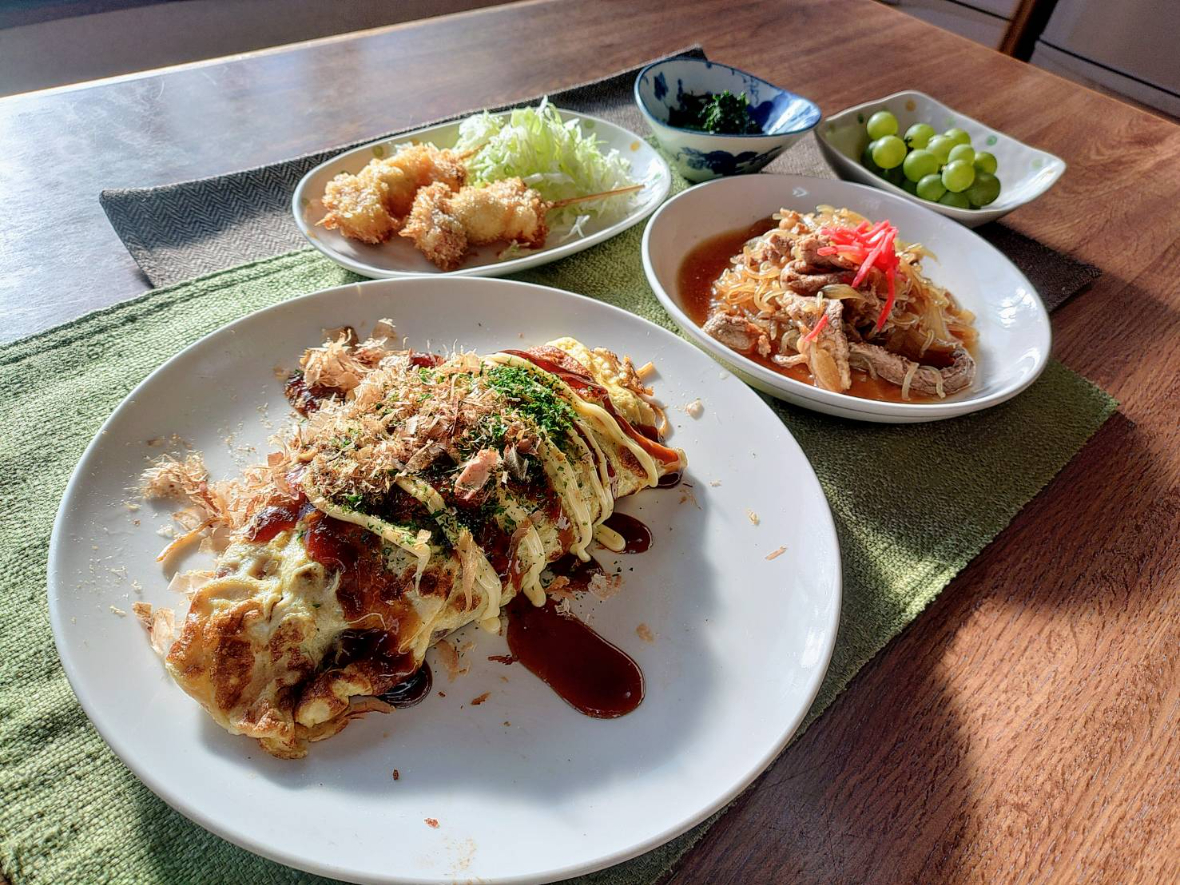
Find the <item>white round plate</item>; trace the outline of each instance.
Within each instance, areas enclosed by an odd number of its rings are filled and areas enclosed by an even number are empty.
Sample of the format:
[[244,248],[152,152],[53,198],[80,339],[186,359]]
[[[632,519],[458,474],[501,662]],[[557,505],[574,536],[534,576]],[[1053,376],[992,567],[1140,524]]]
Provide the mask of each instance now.
[[[355,148],[337,156],[306,173],[291,198],[295,223],[312,246],[339,264],[363,276],[382,280],[415,276],[502,276],[555,261],[611,238],[647,218],[666,198],[671,186],[671,174],[666,161],[642,136],[600,118],[558,109],[563,120],[577,120],[583,132],[595,134],[604,153],[614,148],[630,163],[632,180],[645,186],[634,194],[630,213],[609,225],[593,218],[585,223],[582,235],[560,242],[548,242],[541,249],[528,251],[513,259],[499,260],[505,244],[494,244],[473,249],[464,264],[456,271],[442,272],[421,254],[408,239],[396,236],[381,245],[370,245],[346,238],[339,232],[316,226],[325,213],[321,200],[326,184],[340,172],[357,173],[376,156],[387,156],[399,145],[412,142],[427,142],[441,148],[452,147],[458,140],[460,121],[435,125]],[[507,116],[510,111],[495,116]]]
[[[84,454],[64,495],[50,549],[49,608],[59,654],[82,706],[110,746],[150,789],[200,825],[252,851],[308,871],[352,881],[373,883],[548,882],[595,870],[645,852],[683,832],[729,802],[773,760],[796,729],[820,686],[836,637],[842,574],[832,517],[815,475],[788,431],[753,391],[680,338],[624,311],[570,293],[513,282],[473,278],[370,282],[307,295],[246,317],[199,341],[154,372],[120,405]],[[522,667],[486,660],[507,650],[502,638],[471,630],[470,673],[451,682],[431,652],[436,692],[413,709],[366,716],[297,762],[269,758],[253,741],[224,733],[165,673],[134,616],[118,616],[137,600],[183,608],[154,559],[164,542],[155,532],[167,515],[123,505],[144,464],[161,452],[146,441],[177,434],[205,453],[214,478],[236,474],[238,464],[262,458],[286,406],[273,367],[292,367],[304,347],[320,342],[322,329],[351,323],[363,334],[381,317],[391,317],[411,346],[492,350],[533,346],[566,334],[656,364],[655,391],[670,408],[674,442],[689,454],[688,486],[645,492],[621,504],[653,529],[654,545],[645,554],[615,557],[599,549],[601,563],[622,568],[622,591],[607,601],[584,598],[575,608],[598,632],[636,658],[646,675],[647,697],[634,713],[613,721],[594,720],[577,713]],[[680,408],[699,397],[704,412],[694,420]],[[655,635],[650,643],[636,633],[642,624]]]
[[[846,182],[791,175],[763,174],[722,179],[693,187],[667,202],[648,223],[641,248],[645,272],[653,291],[682,329],[707,351],[755,387],[792,404],[843,417],[886,423],[914,423],[960,416],[998,404],[1020,393],[1040,375],[1048,360],[1052,338],[1048,313],[1031,283],[1005,256],[970,230],[916,204],[877,189]],[[683,310],[677,275],[686,254],[700,242],[715,235],[747,227],[783,208],[812,213],[821,204],[849,208],[872,220],[889,219],[899,230],[900,239],[924,244],[939,257],[922,261],[925,274],[953,293],[961,305],[975,313],[979,333],[977,378],[969,389],[938,403],[899,403],[871,400],[821,389],[774,372],[732,350],[705,333]]]

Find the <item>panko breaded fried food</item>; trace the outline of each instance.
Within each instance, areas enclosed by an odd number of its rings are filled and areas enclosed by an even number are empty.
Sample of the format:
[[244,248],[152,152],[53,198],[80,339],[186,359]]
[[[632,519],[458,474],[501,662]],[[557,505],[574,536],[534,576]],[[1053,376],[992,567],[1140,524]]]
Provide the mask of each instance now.
[[400,232],[401,236],[411,239],[419,250],[440,269],[447,271],[457,269],[469,247],[503,241],[517,243],[528,248],[540,248],[549,234],[545,216],[552,206],[518,177],[496,181],[484,187],[465,186],[454,192],[438,184],[419,190],[408,222]]
[[356,175],[342,173],[329,182],[325,189],[323,203],[328,212],[319,223],[329,229],[337,229],[346,237],[371,244],[382,243],[402,228],[419,189],[436,182],[443,183],[448,191],[461,188],[467,178],[462,154],[448,149],[440,149],[428,144],[405,146],[391,157],[373,160]]
[[346,237],[370,244],[378,244],[388,240],[401,226],[385,207],[382,191],[364,176],[367,168],[358,175],[342,173],[327,183],[322,201],[329,212],[317,223],[331,230],[338,230]]
[[520,177],[495,181],[484,187],[463,187],[454,194],[450,201],[452,215],[462,224],[471,245],[481,245],[501,241],[515,242],[528,248],[540,248],[549,234],[545,218],[551,204],[543,200],[538,192],[526,186]]
[[462,261],[470,244],[462,223],[451,213],[451,198],[456,193],[440,181],[419,190],[406,223],[399,233],[404,237],[411,239],[416,247],[432,262],[442,270],[447,271],[456,269]]
[[466,181],[467,174],[462,155],[450,149],[439,149],[427,143],[405,146],[390,158],[372,161],[361,173],[381,189],[387,210],[394,218],[403,219],[410,213],[418,189],[436,182],[444,183],[451,191],[462,187]]

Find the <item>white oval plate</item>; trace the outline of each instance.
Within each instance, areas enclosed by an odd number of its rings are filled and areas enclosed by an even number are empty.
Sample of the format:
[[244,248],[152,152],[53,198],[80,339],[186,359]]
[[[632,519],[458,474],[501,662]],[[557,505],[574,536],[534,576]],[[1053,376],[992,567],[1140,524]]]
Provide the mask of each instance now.
[[[884,423],[913,423],[960,416],[1003,402],[1029,386],[1044,369],[1050,352],[1051,334],[1048,313],[1031,283],[1005,256],[973,232],[916,204],[876,189],[836,180],[765,174],[717,180],[694,187],[667,202],[647,225],[642,248],[645,273],[659,300],[685,332],[707,351],[732,368],[753,386],[790,403],[834,415]],[[876,401],[824,390],[773,372],[711,338],[682,310],[677,275],[686,254],[705,238],[749,226],[783,208],[812,213],[820,203],[849,208],[873,220],[890,219],[904,240],[926,244],[939,258],[923,260],[925,274],[951,291],[963,306],[974,312],[980,335],[977,378],[968,390],[937,403],[897,403]]]
[[[369,282],[311,294],[246,317],[194,344],[148,377],[114,412],[81,459],[60,506],[50,549],[49,608],[59,654],[79,700],[104,739],[149,788],[200,825],[254,852],[315,873],[366,883],[549,882],[618,863],[671,839],[728,803],[776,757],[800,722],[820,686],[835,641],[842,576],[833,522],[820,486],[795,440],[755,393],[679,337],[614,307],[568,293],[514,282],[470,278]],[[614,721],[593,720],[577,713],[520,666],[488,662],[487,656],[507,652],[503,639],[472,630],[471,672],[451,683],[431,652],[437,692],[413,709],[365,717],[297,762],[270,758],[248,739],[227,735],[167,677],[134,616],[111,613],[141,599],[158,606],[179,604],[154,558],[165,541],[153,531],[167,516],[122,506],[144,463],[161,452],[144,441],[177,433],[205,453],[214,477],[234,474],[237,464],[261,457],[286,405],[272,368],[293,365],[303,347],[319,342],[322,328],[350,323],[363,332],[386,315],[419,347],[522,348],[566,334],[656,363],[656,392],[671,408],[674,443],[689,452],[691,489],[649,490],[621,506],[651,527],[656,540],[648,553],[615,558],[599,550],[600,562],[622,566],[623,589],[609,601],[582,600],[579,614],[641,663],[647,681],[647,698],[634,713]],[[677,408],[698,397],[705,411],[695,420]],[[636,634],[642,623],[656,635],[650,644]]]
[[596,135],[603,153],[615,148],[631,165],[631,179],[646,186],[634,195],[633,209],[620,221],[607,225],[593,218],[584,225],[584,234],[561,243],[548,243],[542,248],[508,260],[499,260],[505,244],[476,247],[460,269],[444,273],[425,258],[409,240],[396,235],[381,245],[367,245],[316,225],[325,213],[321,200],[326,184],[340,172],[358,173],[377,153],[386,156],[399,145],[411,142],[427,142],[442,148],[452,147],[457,141],[461,121],[440,124],[360,146],[339,155],[308,172],[299,183],[292,197],[292,210],[296,225],[312,246],[337,263],[361,275],[379,280],[415,276],[499,276],[550,263],[613,237],[648,217],[666,198],[671,186],[671,174],[666,161],[639,135],[598,117],[557,109],[564,120],[576,119],[584,132]]

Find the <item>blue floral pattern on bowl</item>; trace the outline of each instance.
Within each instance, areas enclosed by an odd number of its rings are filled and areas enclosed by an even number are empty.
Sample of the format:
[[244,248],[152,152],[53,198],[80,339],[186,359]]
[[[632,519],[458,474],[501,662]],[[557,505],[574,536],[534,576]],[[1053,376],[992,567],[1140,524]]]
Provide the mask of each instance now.
[[[677,171],[690,181],[699,182],[722,176],[751,173],[761,169],[820,122],[821,111],[813,102],[736,68],[698,58],[675,58],[649,65],[640,72],[635,83],[636,102],[654,134],[661,151]],[[679,107],[684,94],[718,93],[726,90],[734,94],[745,93],[749,101],[751,117],[763,129],[761,133],[728,135],[705,132],[668,125],[670,110]]]
[[705,172],[710,173],[700,179],[757,172],[782,152],[782,147],[768,152],[759,153],[752,151],[746,151],[736,154],[723,150],[704,152],[685,147],[676,154],[676,162],[678,167],[682,164],[695,172]]

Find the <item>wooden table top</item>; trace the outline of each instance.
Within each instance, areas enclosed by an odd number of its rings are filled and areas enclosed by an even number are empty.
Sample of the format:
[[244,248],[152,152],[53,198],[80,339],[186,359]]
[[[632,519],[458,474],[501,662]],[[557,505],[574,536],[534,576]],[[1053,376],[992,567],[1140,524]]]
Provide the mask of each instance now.
[[1156,882],[1180,880],[1180,543],[1180,401],[1172,371],[1180,367],[1180,127],[866,0],[684,0],[676,4],[540,0],[115,82],[0,100],[0,201],[7,217],[0,234],[0,337],[20,337],[142,292],[147,285],[108,225],[96,199],[101,188],[153,185],[249,167],[472,108],[513,100],[605,75],[690,44],[815,99],[826,113],[901,89],[923,89],[965,113],[1066,158],[1070,169],[1049,195],[1005,219],[1026,235],[1102,268],[1102,279],[1054,314],[1055,354],[1119,398],[1123,409],[905,633],[862,671],[845,695],[789,750],[680,864],[672,882]]

